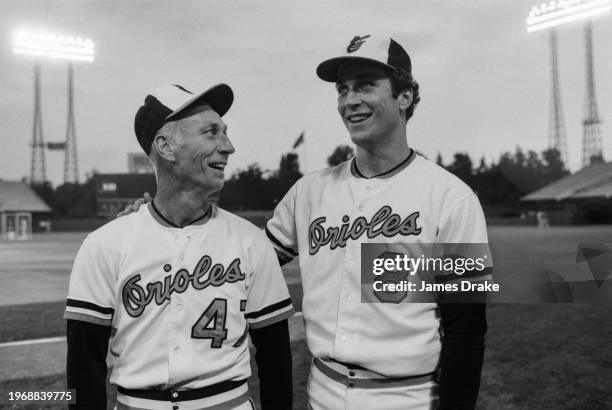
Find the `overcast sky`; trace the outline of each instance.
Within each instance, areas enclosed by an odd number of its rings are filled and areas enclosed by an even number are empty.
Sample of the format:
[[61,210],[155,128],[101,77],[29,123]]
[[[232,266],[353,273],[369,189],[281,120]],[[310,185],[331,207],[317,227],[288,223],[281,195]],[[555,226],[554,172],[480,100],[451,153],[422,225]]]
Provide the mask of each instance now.
[[[406,47],[413,60],[413,74],[421,86],[422,100],[408,126],[408,143],[434,160],[439,150],[447,163],[456,151],[468,152],[476,163],[483,154],[488,161],[517,146],[540,151],[547,147],[550,100],[550,59],[546,33],[527,34],[524,22],[534,0],[447,0],[245,1],[107,1],[1,0],[0,24],[5,39],[0,44],[0,110],[3,128],[0,173],[2,179],[17,179],[29,174],[33,108],[33,59],[11,52],[11,32],[20,27],[42,28],[58,33],[90,37],[96,44],[96,62],[76,64],[75,112],[80,176],[95,168],[100,172],[127,172],[127,153],[141,151],[133,132],[133,116],[149,89],[175,82],[197,92],[221,81],[230,84],[236,95],[235,104],[225,118],[237,152],[230,158],[228,174],[257,161],[264,169],[277,169],[281,154],[288,152],[301,131],[305,131],[308,170],[325,167],[325,160],[337,145],[351,142],[337,113],[334,86],[317,79],[314,69],[321,60],[337,55],[354,35],[388,33]],[[571,166],[575,170],[580,163],[585,92],[585,56],[583,27],[581,23],[564,27],[559,34],[561,92]],[[610,14],[596,21],[594,32],[595,83],[606,160],[612,157],[612,18]],[[42,65],[44,141],[60,141],[65,138],[67,110],[66,63],[51,60]],[[63,181],[63,151],[47,152],[47,176],[55,185]],[[303,165],[304,149],[297,149]]]

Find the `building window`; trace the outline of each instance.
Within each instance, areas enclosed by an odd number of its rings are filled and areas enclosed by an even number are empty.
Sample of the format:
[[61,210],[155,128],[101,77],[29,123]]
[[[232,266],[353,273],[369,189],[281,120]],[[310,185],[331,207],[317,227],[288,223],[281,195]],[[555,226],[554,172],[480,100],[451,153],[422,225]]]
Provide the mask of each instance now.
[[102,191],[107,192],[116,192],[117,188],[117,184],[113,182],[102,182],[101,189],[102,187]]

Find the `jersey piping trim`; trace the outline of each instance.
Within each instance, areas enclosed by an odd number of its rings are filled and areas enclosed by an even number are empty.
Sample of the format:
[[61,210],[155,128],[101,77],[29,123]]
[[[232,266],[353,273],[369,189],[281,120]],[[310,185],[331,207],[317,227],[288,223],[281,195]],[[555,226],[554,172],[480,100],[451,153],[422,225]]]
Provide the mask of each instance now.
[[284,245],[271,233],[267,227],[266,226],[265,231],[265,232],[267,236],[273,243],[284,251],[294,256],[294,257],[299,255],[298,254],[295,250]]
[[402,161],[391,169],[379,174],[377,174],[371,177],[367,177],[360,172],[357,166],[356,157],[351,161],[350,168],[352,174],[356,177],[364,179],[370,179],[379,178],[383,179],[388,178],[398,173],[412,163],[416,156],[416,152],[410,147],[410,152],[408,156]]
[[81,321],[103,326],[111,326],[112,321],[113,320],[109,318],[105,319],[85,314],[73,312],[65,311],[63,317],[64,319],[69,320],[76,320]]
[[106,315],[110,315],[114,314],[114,309],[109,307],[103,307],[90,302],[73,299],[68,298],[66,302],[66,307],[72,307],[90,310]]
[[258,311],[254,312],[246,313],[244,318],[251,319],[255,319],[286,307],[291,305],[291,298],[286,299],[268,306]]
[[432,381],[435,375],[435,372],[421,375],[393,378],[358,378],[348,375],[348,368],[335,366],[331,363],[315,357],[313,361],[315,367],[327,377],[348,387],[354,388],[371,389],[388,388],[413,386],[423,384]]
[[295,314],[295,311],[292,306],[287,308],[287,310],[278,314],[277,314],[256,322],[249,322],[249,329],[257,329],[265,327],[289,318]]

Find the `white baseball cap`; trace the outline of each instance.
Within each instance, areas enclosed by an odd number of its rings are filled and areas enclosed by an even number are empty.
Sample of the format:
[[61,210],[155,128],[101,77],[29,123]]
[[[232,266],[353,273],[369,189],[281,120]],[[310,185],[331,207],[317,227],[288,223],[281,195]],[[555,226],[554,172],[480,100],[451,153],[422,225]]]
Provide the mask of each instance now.
[[341,56],[334,57],[326,60],[319,64],[316,71],[318,76],[323,80],[329,82],[336,82],[338,71],[342,66],[348,62],[364,62],[373,63],[394,70],[404,70],[411,72],[412,67],[410,58],[408,54],[400,44],[388,36],[379,36],[367,34],[354,36],[345,46]]

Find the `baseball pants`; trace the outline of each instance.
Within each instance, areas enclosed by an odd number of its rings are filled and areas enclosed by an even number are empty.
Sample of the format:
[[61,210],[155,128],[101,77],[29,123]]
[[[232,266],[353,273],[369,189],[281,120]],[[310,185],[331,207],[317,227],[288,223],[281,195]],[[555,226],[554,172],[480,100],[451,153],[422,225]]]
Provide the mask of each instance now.
[[381,379],[379,375],[364,369],[356,369],[332,361],[315,358],[312,363],[308,382],[309,409],[314,410],[428,410],[437,408],[437,384],[432,379],[431,375],[402,379]]

